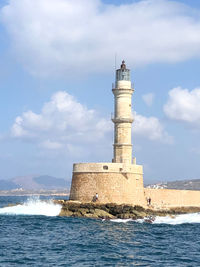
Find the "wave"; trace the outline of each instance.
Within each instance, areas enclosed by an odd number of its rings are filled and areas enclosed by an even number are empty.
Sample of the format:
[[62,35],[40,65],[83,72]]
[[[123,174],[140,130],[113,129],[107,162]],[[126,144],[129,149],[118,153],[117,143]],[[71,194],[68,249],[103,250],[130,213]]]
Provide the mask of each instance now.
[[173,217],[168,216],[164,217],[156,217],[154,222],[152,223],[157,224],[169,224],[174,225],[178,224],[195,223],[200,223],[200,213],[189,213],[191,214],[187,214],[177,215]]
[[58,216],[60,212],[62,207],[58,204],[54,204],[52,200],[44,201],[40,200],[39,197],[30,197],[32,198],[28,198],[27,201],[22,204],[20,204],[15,206],[0,208],[0,215],[35,215],[54,216]]
[[134,220],[130,219],[111,219],[110,221],[118,223],[122,223],[120,222],[126,223]]
[[172,225],[183,224],[190,223],[188,224],[196,223],[200,223],[200,213],[191,213],[189,214],[184,214],[173,216],[166,216],[164,217],[158,216],[153,219],[151,218],[152,219],[147,218],[135,220],[129,219],[114,219],[110,220],[110,221],[118,223],[126,223],[131,221],[134,222],[141,223],[145,223],[149,222],[153,224],[168,224]]

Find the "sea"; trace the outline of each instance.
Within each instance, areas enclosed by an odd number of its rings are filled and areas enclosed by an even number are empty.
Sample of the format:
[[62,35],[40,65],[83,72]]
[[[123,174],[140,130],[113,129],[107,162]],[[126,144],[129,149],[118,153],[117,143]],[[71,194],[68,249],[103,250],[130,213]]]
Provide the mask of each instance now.
[[[143,220],[134,221],[117,219],[111,220],[59,217],[61,206],[53,203],[51,197],[2,196],[0,199],[0,267],[15,266],[106,266],[170,266],[200,266],[200,213],[195,214],[179,215],[174,218],[166,217],[157,217],[153,223],[148,223]],[[5,207],[13,203],[20,203],[23,205]],[[63,196],[55,198],[63,199]]]

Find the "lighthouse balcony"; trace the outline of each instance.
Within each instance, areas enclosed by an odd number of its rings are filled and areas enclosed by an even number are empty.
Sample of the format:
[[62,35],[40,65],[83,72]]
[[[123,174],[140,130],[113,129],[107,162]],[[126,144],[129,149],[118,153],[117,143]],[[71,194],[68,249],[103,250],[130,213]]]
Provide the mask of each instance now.
[[114,114],[111,113],[111,119],[113,122],[114,123],[133,123],[134,119],[133,114],[129,115],[129,117],[115,117]]
[[[126,88],[131,89],[129,88],[134,89],[134,83],[132,82],[128,82],[128,83],[125,87],[124,89],[128,89]],[[119,83],[119,81],[115,83],[112,83],[112,89],[119,89],[118,85]],[[125,81],[121,81],[123,85],[123,83]],[[120,89],[122,89],[121,87]]]

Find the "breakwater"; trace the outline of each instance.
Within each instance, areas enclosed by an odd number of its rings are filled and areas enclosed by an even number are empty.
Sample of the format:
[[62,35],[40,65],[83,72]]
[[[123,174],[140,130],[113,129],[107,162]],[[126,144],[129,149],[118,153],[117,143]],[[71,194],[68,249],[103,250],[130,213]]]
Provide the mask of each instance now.
[[69,217],[80,217],[102,219],[117,219],[115,218],[124,219],[134,219],[132,220],[142,219],[146,218],[150,222],[157,216],[169,216],[173,217],[175,215],[189,213],[195,213],[200,212],[200,207],[175,207],[167,209],[153,209],[153,207],[146,208],[146,209],[138,205],[133,206],[133,205],[122,204],[120,205],[113,203],[107,203],[105,204],[93,202],[86,203],[74,201],[62,200],[54,200],[54,203],[62,205],[62,207],[59,215]]

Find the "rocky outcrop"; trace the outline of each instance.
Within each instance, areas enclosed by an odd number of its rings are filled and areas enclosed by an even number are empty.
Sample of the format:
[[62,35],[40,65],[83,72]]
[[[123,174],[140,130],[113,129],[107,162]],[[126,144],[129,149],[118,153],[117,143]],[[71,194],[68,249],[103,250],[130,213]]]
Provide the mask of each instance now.
[[72,201],[64,201],[60,200],[62,201],[54,201],[58,204],[60,204],[62,205],[62,209],[60,213],[60,216],[75,217],[97,218],[107,219],[111,219],[115,217],[110,213],[108,212],[110,211],[101,205],[96,204],[92,203],[83,203]]
[[86,203],[82,203],[77,201],[55,200],[54,203],[63,205],[59,216],[76,217],[96,218],[105,219],[112,219],[116,218],[127,219],[133,219],[133,220],[146,218],[147,222],[151,222],[155,216],[165,216],[169,215],[171,216],[179,214],[189,213],[200,212],[200,207],[186,207],[180,208],[182,207],[173,208],[165,210],[156,210],[152,208],[146,209],[140,206],[136,205],[134,206],[125,204],[119,205],[113,203],[109,203],[105,204],[94,202]]

